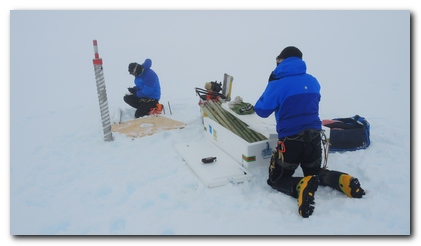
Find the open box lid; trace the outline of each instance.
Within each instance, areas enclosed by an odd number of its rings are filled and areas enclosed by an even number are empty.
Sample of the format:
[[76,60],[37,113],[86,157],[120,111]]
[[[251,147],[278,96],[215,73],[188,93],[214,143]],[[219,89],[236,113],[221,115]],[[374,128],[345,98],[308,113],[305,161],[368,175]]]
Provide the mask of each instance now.
[[[253,179],[252,176],[246,169],[241,166],[232,158],[213,143],[209,141],[201,141],[201,142],[177,144],[175,146],[177,151],[191,168],[207,187],[212,187],[221,186],[230,183],[239,183]],[[202,162],[202,159],[207,157],[216,157],[216,161],[206,164]]]

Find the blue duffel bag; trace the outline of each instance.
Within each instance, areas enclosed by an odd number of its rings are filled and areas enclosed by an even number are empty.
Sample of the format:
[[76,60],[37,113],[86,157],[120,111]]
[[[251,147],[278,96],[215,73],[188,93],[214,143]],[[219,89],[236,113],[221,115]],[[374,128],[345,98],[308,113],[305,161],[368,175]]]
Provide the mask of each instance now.
[[370,124],[365,118],[358,115],[347,118],[337,118],[329,120],[323,120],[323,126],[330,128],[330,144],[329,151],[352,151],[362,149],[366,149],[370,144]]

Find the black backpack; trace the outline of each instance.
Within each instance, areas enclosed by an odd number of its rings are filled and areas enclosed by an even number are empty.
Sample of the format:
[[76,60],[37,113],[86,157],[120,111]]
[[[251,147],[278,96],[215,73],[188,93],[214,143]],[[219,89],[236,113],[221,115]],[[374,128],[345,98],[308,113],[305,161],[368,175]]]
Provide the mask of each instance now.
[[347,118],[337,118],[330,120],[323,120],[323,126],[330,128],[330,144],[329,151],[352,151],[362,149],[366,149],[370,144],[370,125],[366,119],[356,114],[355,116]]

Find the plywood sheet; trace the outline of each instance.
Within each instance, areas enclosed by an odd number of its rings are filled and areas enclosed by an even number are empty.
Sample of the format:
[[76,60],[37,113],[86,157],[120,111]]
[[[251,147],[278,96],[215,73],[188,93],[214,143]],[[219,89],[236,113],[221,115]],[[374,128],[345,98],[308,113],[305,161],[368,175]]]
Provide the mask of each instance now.
[[115,132],[121,133],[133,138],[137,138],[152,135],[159,132],[175,129],[179,129],[184,128],[185,124],[181,122],[159,115],[160,116],[147,116],[124,122],[120,124],[115,124],[111,126],[112,131]]

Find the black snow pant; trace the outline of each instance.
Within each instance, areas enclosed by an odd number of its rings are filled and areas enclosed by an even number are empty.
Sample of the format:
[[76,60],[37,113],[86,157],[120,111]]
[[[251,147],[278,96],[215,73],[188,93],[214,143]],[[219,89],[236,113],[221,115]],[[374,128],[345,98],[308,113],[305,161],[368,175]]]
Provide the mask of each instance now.
[[296,135],[279,139],[277,149],[273,153],[269,168],[269,177],[267,181],[268,185],[277,190],[293,197],[298,198],[298,193],[295,187],[302,177],[292,177],[296,170],[300,165],[304,176],[314,175],[318,175],[320,183],[320,185],[329,186],[340,191],[339,184],[339,177],[344,173],[335,171],[328,170],[321,167],[322,159],[322,152],[320,130],[309,129],[303,131]]
[[301,166],[304,176],[313,175],[318,175],[321,168],[322,156],[321,141],[320,130],[309,129],[303,131],[296,135],[286,137],[278,140],[278,145],[272,156],[269,168],[269,178],[267,182],[271,187],[286,194],[295,197],[299,196],[295,187],[302,177],[292,177],[298,167]]
[[136,96],[131,94],[127,94],[123,98],[125,102],[134,108],[136,108],[135,117],[136,118],[142,117],[149,114],[151,108],[155,108],[159,101],[155,99],[151,98],[139,98]]

